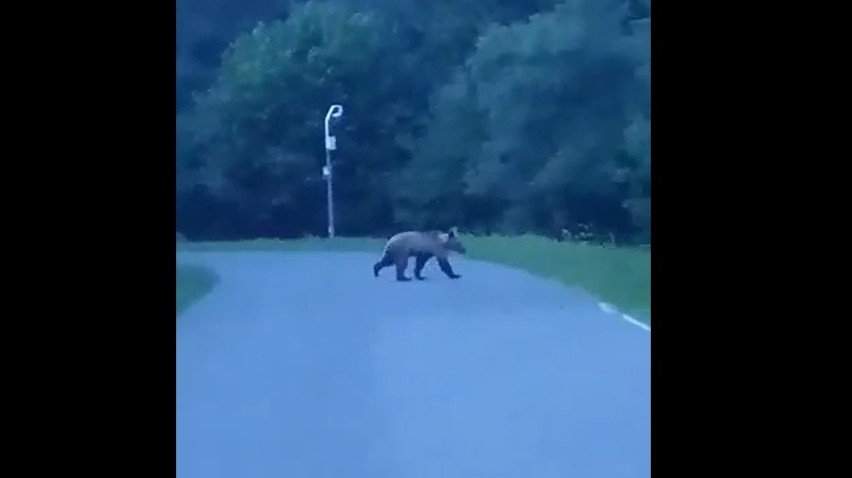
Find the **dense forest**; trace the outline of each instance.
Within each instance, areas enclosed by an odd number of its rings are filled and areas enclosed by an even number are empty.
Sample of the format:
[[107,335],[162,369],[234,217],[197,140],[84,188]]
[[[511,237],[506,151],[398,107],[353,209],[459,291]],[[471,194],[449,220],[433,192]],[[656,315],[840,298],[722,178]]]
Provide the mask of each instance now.
[[325,113],[333,102],[344,105],[344,117],[333,126],[337,141],[334,162],[337,235],[382,236],[403,228],[458,228],[477,233],[534,233],[555,237],[584,234],[615,239],[623,244],[650,242],[650,0],[258,0],[177,0],[176,166],[177,230],[190,239],[226,239],[326,234],[323,128]]

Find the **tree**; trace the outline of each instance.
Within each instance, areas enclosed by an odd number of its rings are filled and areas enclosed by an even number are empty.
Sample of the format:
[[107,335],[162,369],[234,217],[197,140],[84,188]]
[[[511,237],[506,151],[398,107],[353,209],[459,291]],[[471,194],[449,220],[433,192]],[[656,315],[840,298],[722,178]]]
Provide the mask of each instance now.
[[[624,205],[630,182],[641,183],[639,159],[644,158],[641,141],[634,141],[631,152],[626,152],[625,131],[631,124],[633,137],[640,137],[647,123],[634,119],[645,90],[636,77],[643,61],[641,39],[624,30],[627,3],[613,0],[567,0],[548,13],[532,15],[529,20],[508,25],[493,24],[479,39],[476,49],[452,81],[436,97],[433,108],[434,117],[409,168],[400,177],[408,179],[407,190],[398,200],[399,214],[422,223],[445,221],[446,208],[433,206],[451,201],[461,205],[452,219],[471,222],[474,218],[458,216],[464,210],[483,220],[482,210],[499,210],[499,228],[510,232],[539,231],[553,232],[590,223],[605,232],[627,233],[632,225]],[[430,181],[415,193],[413,181]]]
[[359,12],[335,2],[308,2],[296,8],[287,20],[259,24],[250,32],[237,37],[225,53],[212,87],[198,97],[192,120],[194,152],[204,166],[204,184],[212,196],[238,210],[253,234],[283,235],[323,231],[324,195],[319,173],[323,155],[322,122],[329,103],[343,103],[347,114],[338,131],[339,152],[336,156],[336,194],[342,210],[340,228],[357,234],[371,223],[390,222],[391,211],[384,172],[392,170],[405,153],[395,137],[415,116],[406,97],[405,83],[400,84],[395,62],[404,53],[394,45],[394,31],[376,14]]
[[[290,236],[325,232],[325,190],[321,176],[323,116],[331,102],[345,105],[344,121],[336,125],[335,188],[338,228],[341,234],[384,234],[403,227],[446,227],[457,225],[484,231],[557,233],[584,228],[625,238],[647,239],[650,223],[650,0],[481,0],[436,0],[427,8],[413,1],[365,0],[251,0],[255,14],[272,18],[240,33],[228,46],[203,84],[191,106],[178,111],[178,227],[190,237]],[[223,32],[246,19],[220,20]],[[230,35],[208,32],[207,36],[221,41]],[[188,37],[204,38],[198,25]],[[213,45],[204,57],[212,59]]]

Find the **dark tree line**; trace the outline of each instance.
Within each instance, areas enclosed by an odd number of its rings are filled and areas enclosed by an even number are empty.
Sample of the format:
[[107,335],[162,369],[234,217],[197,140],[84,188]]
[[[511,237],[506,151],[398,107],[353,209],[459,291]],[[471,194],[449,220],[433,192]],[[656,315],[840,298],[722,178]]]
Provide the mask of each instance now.
[[338,145],[335,157],[335,193],[339,235],[383,235],[400,228],[457,226],[478,232],[559,234],[586,231],[627,241],[649,241],[650,214],[650,2],[645,0],[440,0],[425,3],[408,0],[253,0],[249,2],[178,0],[177,230],[192,238],[290,237],[305,234],[324,234],[326,224],[322,134],[324,114],[332,101],[345,105],[344,119],[334,127]]

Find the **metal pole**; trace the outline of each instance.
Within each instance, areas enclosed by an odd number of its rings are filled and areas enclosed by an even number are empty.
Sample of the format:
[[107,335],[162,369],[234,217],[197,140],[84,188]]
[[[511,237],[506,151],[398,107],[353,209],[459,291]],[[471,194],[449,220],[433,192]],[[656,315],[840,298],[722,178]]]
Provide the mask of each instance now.
[[333,201],[333,172],[331,164],[331,152],[327,147],[326,152],[326,171],[327,193],[327,207],[328,229],[328,234],[329,238],[334,238],[335,234],[334,212]]
[[333,198],[333,169],[331,161],[331,151],[336,149],[336,137],[329,135],[329,121],[332,117],[339,118],[343,112],[342,106],[335,104],[330,107],[325,117],[325,146],[326,160],[323,172],[327,182],[327,203],[328,225],[328,232],[329,238],[335,238]]

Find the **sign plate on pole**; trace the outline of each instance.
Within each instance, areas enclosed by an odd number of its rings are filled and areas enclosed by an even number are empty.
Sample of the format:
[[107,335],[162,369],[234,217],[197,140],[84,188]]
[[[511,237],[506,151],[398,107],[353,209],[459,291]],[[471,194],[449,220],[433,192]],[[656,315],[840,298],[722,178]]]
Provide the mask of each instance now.
[[336,137],[334,136],[327,136],[326,139],[326,149],[331,151],[332,150],[336,150]]

